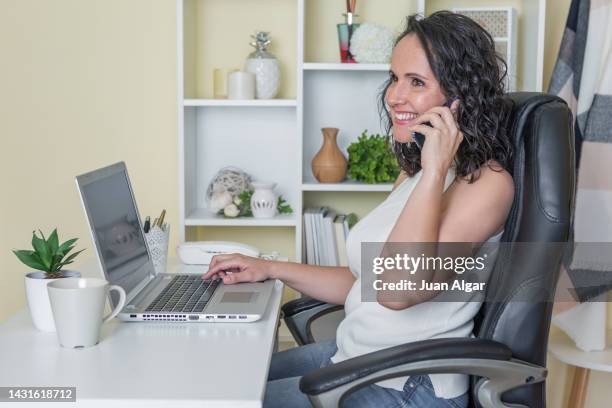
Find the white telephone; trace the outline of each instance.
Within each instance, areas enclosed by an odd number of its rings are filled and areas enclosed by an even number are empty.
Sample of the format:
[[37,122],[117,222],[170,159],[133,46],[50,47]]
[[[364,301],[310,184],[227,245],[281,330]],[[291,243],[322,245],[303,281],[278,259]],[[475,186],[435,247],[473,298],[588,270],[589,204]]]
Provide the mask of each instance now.
[[249,256],[256,257],[260,257],[260,252],[257,248],[241,243],[226,241],[201,241],[197,242],[187,242],[182,244],[177,247],[177,253],[181,261],[185,264],[209,265],[214,255],[232,253],[238,253]]

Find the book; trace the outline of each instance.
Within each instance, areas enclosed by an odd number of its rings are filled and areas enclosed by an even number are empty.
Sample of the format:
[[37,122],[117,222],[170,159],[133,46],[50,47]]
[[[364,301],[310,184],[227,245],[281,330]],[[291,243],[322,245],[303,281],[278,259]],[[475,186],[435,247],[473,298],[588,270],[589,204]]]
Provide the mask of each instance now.
[[329,209],[325,215],[322,220],[323,222],[323,228],[324,246],[326,253],[327,257],[325,266],[339,266],[338,260],[337,247],[335,233],[333,224],[336,217],[335,211]]
[[324,266],[328,266],[328,252],[325,241],[323,225],[323,219],[328,211],[328,207],[320,207],[316,214],[315,221],[316,238],[315,242],[318,249],[319,260],[318,265]]
[[306,260],[308,264],[316,264],[316,259],[315,257],[313,235],[314,234],[313,227],[313,220],[312,222],[313,214],[313,208],[306,208],[303,216],[304,222],[304,227],[306,246]]
[[348,218],[346,214],[339,214],[334,210],[324,206],[305,208],[303,217],[305,249],[306,254],[304,258],[308,264],[327,266],[348,266],[348,257],[346,247],[346,241],[348,234]]

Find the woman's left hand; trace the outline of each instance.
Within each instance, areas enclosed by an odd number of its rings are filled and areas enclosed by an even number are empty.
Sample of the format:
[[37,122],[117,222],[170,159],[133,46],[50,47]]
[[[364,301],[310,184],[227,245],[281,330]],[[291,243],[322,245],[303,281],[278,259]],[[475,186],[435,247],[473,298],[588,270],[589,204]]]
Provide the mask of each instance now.
[[[425,173],[434,173],[445,176],[454,158],[460,144],[463,139],[463,134],[458,128],[454,114],[459,106],[459,101],[455,99],[450,108],[442,106],[434,107],[416,119],[416,123],[408,128],[412,132],[418,132],[425,135],[425,141],[421,153],[421,167]],[[433,127],[423,124],[429,121]]]

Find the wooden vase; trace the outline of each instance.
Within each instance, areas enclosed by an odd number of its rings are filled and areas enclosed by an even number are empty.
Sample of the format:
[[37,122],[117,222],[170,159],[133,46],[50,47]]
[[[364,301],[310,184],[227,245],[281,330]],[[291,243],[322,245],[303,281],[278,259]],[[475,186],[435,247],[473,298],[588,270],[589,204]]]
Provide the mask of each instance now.
[[320,150],[314,157],[312,161],[312,171],[315,178],[322,183],[334,183],[341,182],[345,178],[347,170],[347,160],[341,151],[337,144],[337,140],[338,128],[322,128],[323,138],[323,144]]

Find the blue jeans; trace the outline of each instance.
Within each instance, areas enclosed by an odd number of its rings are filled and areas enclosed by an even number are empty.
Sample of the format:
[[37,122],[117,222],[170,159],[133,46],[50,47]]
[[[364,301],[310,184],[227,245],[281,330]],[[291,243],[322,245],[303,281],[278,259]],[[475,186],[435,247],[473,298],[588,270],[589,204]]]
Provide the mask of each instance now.
[[[306,395],[299,390],[299,383],[301,376],[313,370],[333,364],[330,359],[337,351],[335,340],[310,344],[274,354],[272,358],[263,406],[265,408],[312,408]],[[466,408],[468,403],[468,393],[453,399],[436,398],[433,387],[428,375],[410,376],[404,387],[403,391],[381,387],[375,384],[359,389],[348,396],[343,405],[352,408],[364,408],[368,407],[383,408],[415,408],[419,407],[436,408]]]

